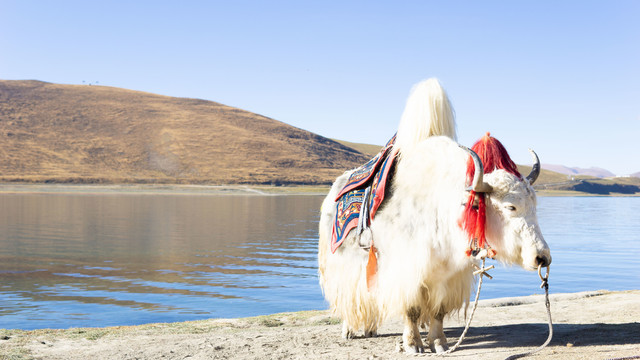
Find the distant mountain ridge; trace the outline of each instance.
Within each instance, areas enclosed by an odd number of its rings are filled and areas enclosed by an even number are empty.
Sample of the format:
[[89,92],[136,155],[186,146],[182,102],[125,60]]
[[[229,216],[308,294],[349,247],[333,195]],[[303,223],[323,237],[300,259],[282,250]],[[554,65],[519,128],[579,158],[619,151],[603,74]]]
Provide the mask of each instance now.
[[80,183],[289,184],[329,184],[346,169],[356,167],[370,158],[354,149],[318,135],[260,115],[207,100],[179,98],[104,86],[64,85],[35,81],[0,81],[0,181]]
[[583,175],[597,177],[601,178],[612,177],[616,176],[615,174],[605,169],[594,167],[589,168],[569,167],[563,165],[545,164],[541,164],[542,168],[562,174],[569,175]]

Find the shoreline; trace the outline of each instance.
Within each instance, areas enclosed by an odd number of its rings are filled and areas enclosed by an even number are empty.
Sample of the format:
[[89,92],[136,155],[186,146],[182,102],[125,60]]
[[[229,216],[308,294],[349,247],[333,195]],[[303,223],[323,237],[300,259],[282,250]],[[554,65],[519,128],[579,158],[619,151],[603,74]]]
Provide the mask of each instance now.
[[[402,332],[402,322],[395,318],[384,322],[376,338],[341,339],[341,322],[330,315],[329,310],[317,310],[234,319],[215,319],[185,322],[99,328],[75,328],[60,330],[45,329],[28,331],[0,329],[0,359],[78,359],[97,358],[112,359],[129,358],[152,359],[289,359],[407,359],[409,355],[395,351]],[[554,323],[554,336],[549,346],[530,358],[578,359],[634,357],[640,354],[640,290],[633,290],[612,292],[601,290],[580,293],[550,294],[551,312]],[[531,350],[543,343],[548,334],[544,295],[481,300],[467,336],[460,347],[451,357],[467,359],[503,359],[510,355]],[[449,345],[453,345],[464,328],[464,315],[445,319],[444,325]]]
[[[330,185],[300,185],[284,186],[262,185],[194,185],[172,184],[102,184],[98,185],[92,184],[26,184],[0,183],[0,194],[60,194],[95,195],[108,194],[121,195],[125,194],[144,195],[251,195],[262,196],[285,195],[326,195],[330,189]],[[640,197],[640,193],[632,194],[616,194],[602,195],[575,191],[553,190],[537,190],[536,194],[541,197]]]
[[259,196],[282,195],[326,195],[329,191],[329,186],[316,185],[300,186],[243,185],[218,185],[146,184],[112,184],[106,185],[76,184],[6,184],[0,184],[0,194],[85,194],[89,195],[106,194],[113,194],[120,195],[124,194],[147,195],[255,195]]

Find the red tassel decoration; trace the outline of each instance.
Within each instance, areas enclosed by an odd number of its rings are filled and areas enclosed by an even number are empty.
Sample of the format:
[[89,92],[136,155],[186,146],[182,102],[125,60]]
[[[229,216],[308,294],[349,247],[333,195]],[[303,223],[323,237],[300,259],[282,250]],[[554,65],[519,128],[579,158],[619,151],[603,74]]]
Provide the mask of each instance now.
[[[473,145],[471,149],[476,153],[482,162],[485,174],[488,174],[497,169],[502,169],[520,178],[523,178],[517,169],[517,165],[513,162],[504,146],[495,138],[491,136],[488,131],[484,136]],[[467,164],[467,177],[469,183],[473,177],[475,171],[475,167],[471,158],[469,158]]]
[[[522,179],[522,175],[518,172],[517,167],[502,144],[488,132],[484,136],[473,145],[472,149],[478,156],[482,162],[485,174],[488,174],[497,169],[502,169]],[[484,193],[477,194],[473,191],[470,191],[470,195],[463,213],[459,221],[459,225],[468,235],[470,240],[476,240],[478,248],[483,248],[487,245],[485,236],[486,224],[486,205]],[[467,183],[471,183],[475,172],[475,165],[470,157],[467,163]],[[470,255],[470,249],[466,252]],[[476,202],[477,197],[477,206],[474,206]]]
[[[459,225],[469,236],[471,240],[476,239],[478,247],[483,248],[486,242],[485,234],[486,210],[485,195],[476,193],[471,191],[465,208],[459,221]],[[477,198],[477,207],[475,204]]]

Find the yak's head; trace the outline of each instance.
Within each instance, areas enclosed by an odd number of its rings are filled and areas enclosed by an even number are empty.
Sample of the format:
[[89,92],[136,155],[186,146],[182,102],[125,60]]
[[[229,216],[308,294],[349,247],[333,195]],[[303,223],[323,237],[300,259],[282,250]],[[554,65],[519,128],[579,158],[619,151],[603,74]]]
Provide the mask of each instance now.
[[535,162],[529,176],[522,177],[500,142],[488,134],[475,144],[471,150],[465,148],[471,155],[467,175],[470,183],[469,194],[461,220],[461,224],[471,238],[476,240],[476,245],[482,248],[487,244],[492,249],[496,259],[504,262],[518,264],[526,269],[535,270],[539,265],[548,266],[551,262],[550,250],[542,235],[536,216],[536,196],[532,186],[541,171],[538,156],[531,150]]

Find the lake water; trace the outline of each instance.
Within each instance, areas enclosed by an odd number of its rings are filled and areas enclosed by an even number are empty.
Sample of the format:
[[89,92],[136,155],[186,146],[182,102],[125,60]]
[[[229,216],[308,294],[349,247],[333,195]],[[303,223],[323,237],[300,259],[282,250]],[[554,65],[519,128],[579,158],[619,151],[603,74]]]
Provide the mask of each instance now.
[[[0,194],[0,328],[30,329],[108,326],[250,316],[280,312],[327,308],[317,282],[317,226],[322,196],[221,196],[110,194]],[[538,214],[544,235],[552,250],[550,288],[552,293],[603,289],[620,290],[640,288],[640,198],[539,197]],[[538,275],[515,268],[499,268],[491,272],[495,279],[485,281],[481,298],[540,294]]]

